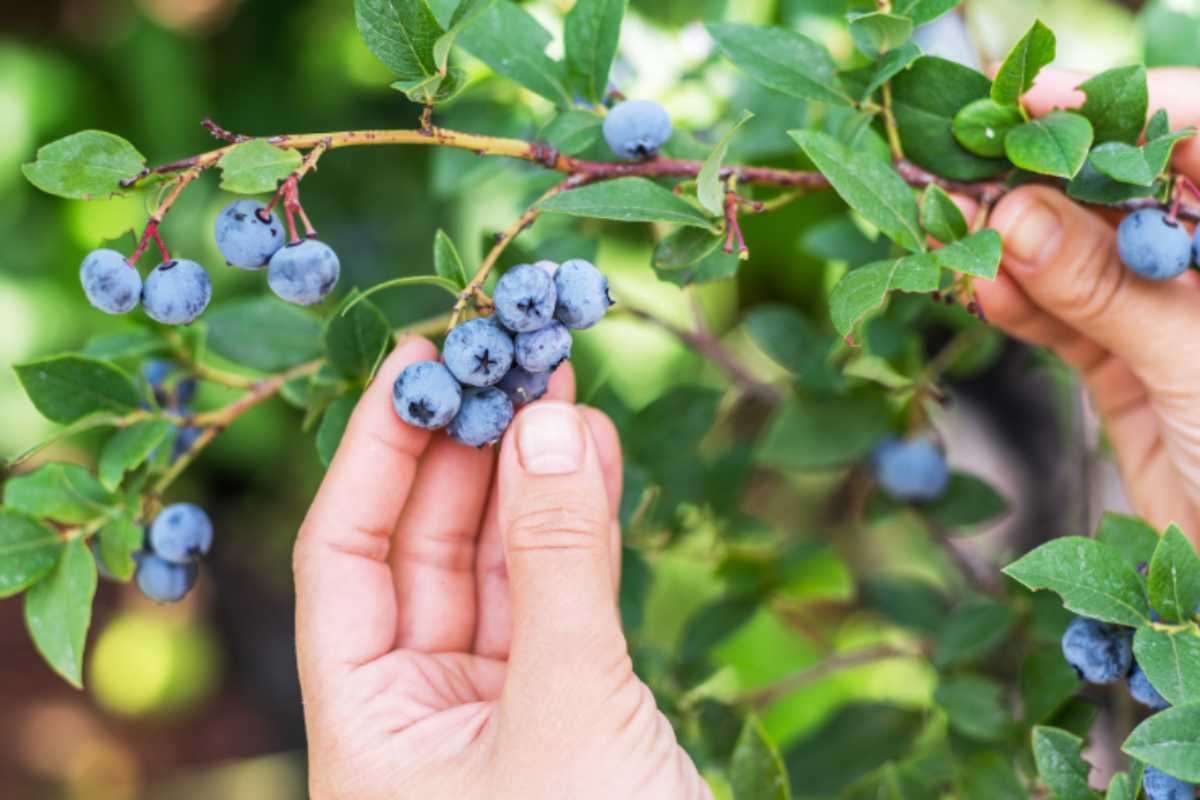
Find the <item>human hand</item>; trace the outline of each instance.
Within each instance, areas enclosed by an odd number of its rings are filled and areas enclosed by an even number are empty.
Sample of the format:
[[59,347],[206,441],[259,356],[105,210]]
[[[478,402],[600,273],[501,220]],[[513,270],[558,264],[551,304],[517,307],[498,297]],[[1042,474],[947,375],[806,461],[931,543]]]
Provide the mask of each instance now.
[[[1115,250],[1115,219],[1084,209],[1053,188],[1032,186],[1009,193],[996,207],[989,223],[1004,237],[1003,267],[995,282],[977,281],[978,297],[989,319],[1018,338],[1048,347],[1081,374],[1102,417],[1131,498],[1139,513],[1158,527],[1174,521],[1200,545],[1200,275],[1192,270],[1169,282],[1151,282],[1136,276],[1121,263]],[[1151,70],[1149,81],[1151,111],[1166,107],[1173,128],[1200,123],[1200,71],[1191,69]],[[1046,69],[1024,101],[1035,117],[1058,107],[1080,106],[1085,96],[1074,89],[1088,76]],[[1172,163],[1179,172],[1200,181],[1200,140],[1192,138],[1177,145]]]
[[294,563],[297,597],[297,643],[309,749],[311,795],[315,798],[417,798],[421,799],[709,798],[709,790],[656,706],[650,690],[634,675],[619,621],[616,594],[620,564],[620,533],[617,520],[622,470],[617,434],[610,421],[595,409],[573,406],[574,381],[568,365],[554,375],[547,400],[520,411],[497,454],[463,447],[445,436],[405,426],[389,405],[392,382],[407,364],[437,356],[431,343],[414,337],[398,345],[362,398],[297,539]]

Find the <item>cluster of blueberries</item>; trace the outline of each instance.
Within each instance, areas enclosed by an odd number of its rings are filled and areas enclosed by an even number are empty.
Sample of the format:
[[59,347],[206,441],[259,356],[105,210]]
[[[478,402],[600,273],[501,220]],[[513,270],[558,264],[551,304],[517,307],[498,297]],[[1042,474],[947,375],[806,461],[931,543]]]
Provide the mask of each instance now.
[[494,316],[475,318],[454,327],[445,338],[441,362],[423,361],[407,366],[393,385],[393,406],[398,416],[407,424],[428,429],[446,428],[449,436],[469,446],[482,447],[498,442],[512,421],[515,408],[544,396],[553,370],[571,355],[573,329],[589,328],[599,322],[612,304],[606,277],[588,261],[573,258],[558,265],[548,260],[514,266],[498,280],[493,296]]
[[870,467],[876,481],[883,490],[895,499],[908,502],[929,502],[937,499],[945,490],[949,482],[949,470],[944,453],[933,440],[925,436],[906,439],[889,437],[876,446],[870,457]]
[[1181,274],[1194,264],[1200,267],[1200,230],[1192,237],[1181,222],[1163,210],[1155,208],[1146,208],[1131,213],[1122,220],[1117,231],[1117,247],[1122,262],[1130,269],[1144,278],[1152,280],[1169,280]]
[[[258,201],[243,198],[228,205],[219,213],[215,226],[215,236],[218,249],[229,265],[246,270],[267,269],[269,287],[281,299],[299,305],[313,305],[323,300],[337,283],[340,273],[339,258],[329,246],[311,237],[285,244],[284,228],[276,215]],[[86,296],[93,307],[110,314],[122,314],[133,310],[140,302],[149,318],[171,325],[191,324],[205,310],[212,298],[212,285],[208,274],[198,262],[185,259],[172,259],[155,267],[144,281],[137,269],[123,254],[104,247],[91,252],[85,258],[79,271]]]
[[[1132,631],[1128,628],[1078,616],[1068,626],[1062,639],[1062,650],[1067,661],[1084,681],[1095,684],[1111,684],[1121,681],[1125,682],[1132,698],[1155,712],[1168,708],[1169,704],[1152,685],[1134,658],[1132,647]],[[1196,787],[1152,767],[1147,767],[1143,783],[1148,800],[1194,800]]]
[[147,531],[143,550],[135,555],[136,568],[135,581],[141,592],[156,602],[178,602],[191,590],[197,580],[199,559],[209,553],[213,538],[213,526],[207,514],[198,506],[188,503],[177,503],[166,507],[159,513]]

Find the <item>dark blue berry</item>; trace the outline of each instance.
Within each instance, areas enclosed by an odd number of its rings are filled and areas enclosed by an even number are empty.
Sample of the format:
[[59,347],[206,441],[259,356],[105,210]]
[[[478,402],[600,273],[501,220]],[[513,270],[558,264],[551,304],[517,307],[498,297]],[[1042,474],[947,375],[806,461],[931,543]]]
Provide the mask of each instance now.
[[655,156],[660,148],[671,136],[672,126],[669,115],[661,105],[648,100],[629,100],[618,104],[609,111],[603,124],[603,135],[611,150],[620,158],[639,160]]
[[557,296],[553,277],[544,270],[530,264],[520,264],[507,271],[497,282],[493,295],[496,316],[507,329],[517,333],[535,331],[545,326],[554,319]]
[[82,263],[80,270],[81,281],[88,300],[93,307],[110,314],[123,314],[137,306],[142,294],[142,278],[136,269],[128,263],[123,255],[111,249],[98,249],[88,254]]
[[571,332],[562,323],[554,322],[536,331],[518,334],[515,340],[515,360],[520,367],[530,372],[536,373],[553,371],[557,366],[570,357],[572,342]]
[[397,414],[404,422],[417,427],[431,429],[446,427],[458,412],[462,401],[462,389],[459,383],[444,365],[429,360],[410,364],[397,378],[393,386],[393,405]]
[[264,205],[256,200],[240,199],[226,206],[218,215],[214,230],[217,247],[228,264],[242,269],[255,270],[265,267],[270,259],[285,243],[284,229],[274,212],[267,213]]
[[457,441],[475,447],[483,447],[499,441],[511,422],[514,414],[513,404],[504,392],[494,386],[480,389],[468,389],[464,394],[460,410],[447,428],[448,434]]
[[1130,632],[1126,629],[1084,617],[1077,617],[1068,626],[1062,638],[1062,650],[1067,661],[1076,671],[1082,680],[1095,684],[1108,684],[1117,682],[1129,674],[1133,661]]
[[1132,697],[1141,704],[1155,711],[1167,709],[1171,705],[1154,687],[1139,665],[1135,663],[1132,670],[1127,679],[1128,688]]
[[180,259],[160,264],[148,275],[142,290],[142,301],[146,314],[158,322],[173,325],[189,324],[199,317],[212,298],[212,286],[208,275],[201,265],[193,261]]
[[170,562],[185,564],[207,554],[212,545],[213,530],[211,522],[206,513],[198,506],[188,503],[178,503],[165,507],[155,519],[150,528],[147,541],[153,553]]
[[137,566],[135,581],[141,592],[149,598],[158,602],[177,602],[183,599],[195,584],[198,574],[198,566],[194,563],[178,564],[166,560],[152,553],[147,552],[136,555]]
[[1177,276],[1187,269],[1192,257],[1192,239],[1179,221],[1169,219],[1167,214],[1159,209],[1140,209],[1125,217],[1117,228],[1117,242],[1118,252],[1123,263],[1140,276],[1152,280],[1166,280]]
[[551,372],[530,372],[515,365],[496,386],[507,395],[514,406],[521,406],[537,400],[546,394],[551,376]]
[[340,277],[340,262],[334,251],[327,245],[315,239],[306,239],[285,246],[277,251],[270,259],[268,267],[268,283],[272,291],[283,300],[299,305],[308,306],[321,302],[333,289]]
[[1148,800],[1195,800],[1195,785],[1174,777],[1152,766],[1147,766],[1143,778],[1143,786]]
[[609,292],[608,278],[591,263],[581,259],[572,259],[561,264],[555,273],[554,279],[557,295],[556,318],[569,328],[576,329],[588,328],[598,323],[613,304]]
[[459,324],[447,335],[443,348],[443,359],[448,369],[459,382],[465,385],[478,387],[491,386],[499,382],[512,365],[514,357],[514,345],[511,335],[492,317],[481,317]]
[[872,454],[871,463],[875,479],[883,490],[896,499],[910,501],[931,501],[940,496],[949,482],[949,471],[944,455],[934,442],[924,437],[910,439],[889,438],[878,445]]

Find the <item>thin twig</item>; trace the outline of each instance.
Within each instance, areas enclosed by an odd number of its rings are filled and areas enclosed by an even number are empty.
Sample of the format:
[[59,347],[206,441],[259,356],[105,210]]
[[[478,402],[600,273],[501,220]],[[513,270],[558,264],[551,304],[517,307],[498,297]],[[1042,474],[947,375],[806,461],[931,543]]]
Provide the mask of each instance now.
[[762,689],[742,695],[738,700],[754,709],[762,709],[793,692],[842,670],[900,657],[910,656],[914,654],[889,645],[878,645],[857,651],[834,655],[814,666],[789,675]]

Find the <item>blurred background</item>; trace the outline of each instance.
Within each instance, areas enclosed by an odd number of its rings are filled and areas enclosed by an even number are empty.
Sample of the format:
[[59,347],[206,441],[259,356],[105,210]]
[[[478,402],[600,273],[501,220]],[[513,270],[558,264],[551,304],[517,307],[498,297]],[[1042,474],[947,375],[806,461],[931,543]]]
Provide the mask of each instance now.
[[[299,412],[278,401],[258,409],[217,440],[173,492],[205,506],[216,521],[217,544],[196,591],[179,607],[155,607],[130,587],[101,583],[82,692],[72,690],[46,668],[25,635],[19,601],[0,602],[0,789],[3,798],[297,798],[305,796],[302,718],[294,668],[290,550],[295,530],[321,474],[310,435],[299,433]],[[0,453],[18,452],[51,430],[22,394],[8,365],[81,345],[88,337],[128,325],[89,310],[80,295],[77,270],[84,253],[108,240],[128,251],[146,216],[146,196],[87,203],[60,200],[36,192],[18,172],[39,145],[85,127],[108,130],[129,139],[155,164],[215,147],[198,122],[208,116],[228,129],[249,134],[414,126],[418,111],[387,86],[391,78],[357,37],[350,0],[46,0],[0,6],[0,340]],[[303,186],[305,204],[323,238],[342,255],[344,289],[431,269],[432,236],[439,227],[450,233],[473,268],[488,235],[507,225],[547,181],[535,167],[415,147],[347,150],[327,156]],[[1079,530],[1098,506],[1119,507],[1096,433],[1060,368],[1040,356],[994,338],[982,345],[981,367],[955,387],[960,403],[940,424],[957,444],[950,453],[1019,499],[1017,513],[991,541]],[[681,323],[701,309],[714,330],[725,331],[744,309],[768,299],[812,308],[827,279],[829,221],[839,205],[829,192],[746,224],[753,257],[737,277],[689,291],[658,281],[648,264],[653,241],[645,228],[545,219],[519,243],[547,258],[592,257],[612,276],[619,296]],[[761,108],[771,98],[714,61],[698,18],[788,23],[848,54],[841,0],[632,0],[614,81],[626,95],[656,98],[702,143],[741,107]],[[1144,5],[1097,0],[971,0],[964,18],[982,64],[999,58],[1037,15],[1058,33],[1058,65],[1093,71],[1143,59],[1149,64],[1200,64],[1200,0],[1158,0]],[[711,379],[710,368],[663,331],[618,317],[576,340],[582,398],[603,397],[629,411],[643,408],[675,383]],[[819,680],[767,712],[766,723],[782,742],[805,735],[847,698],[927,705],[932,678],[909,661],[898,659]],[[552,109],[468,59],[474,83],[435,120],[446,127],[533,139]],[[220,267],[211,226],[225,199],[210,175],[187,191],[164,225],[172,250],[211,266],[218,301],[265,290],[260,276]],[[683,552],[661,565],[641,636],[673,643],[688,613],[712,595],[712,566]],[[720,658],[750,684],[815,657],[773,617],[763,617],[721,646]],[[733,159],[790,164],[797,157],[781,131],[805,123],[807,109],[798,101],[771,102],[735,141]],[[379,303],[397,326],[445,311],[446,300],[432,289],[380,294]],[[846,600],[846,568],[833,551],[795,589],[829,604]],[[97,441],[85,436],[54,448],[42,457],[90,463]],[[525,4],[557,35],[571,0]],[[953,30],[924,44],[958,48]],[[1081,502],[1061,502],[1064,486]],[[222,401],[201,395],[198,406]]]

